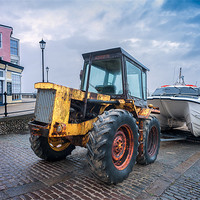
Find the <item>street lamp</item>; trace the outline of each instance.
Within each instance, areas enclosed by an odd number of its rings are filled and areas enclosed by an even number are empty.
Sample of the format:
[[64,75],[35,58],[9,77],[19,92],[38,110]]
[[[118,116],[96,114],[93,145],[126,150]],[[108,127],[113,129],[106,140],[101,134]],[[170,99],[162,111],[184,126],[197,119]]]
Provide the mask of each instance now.
[[47,82],[50,82],[48,80],[48,76],[49,68],[47,65],[46,69],[47,77]]
[[43,39],[39,42],[40,46],[41,50],[42,48],[42,82],[44,82],[44,51],[46,43]]

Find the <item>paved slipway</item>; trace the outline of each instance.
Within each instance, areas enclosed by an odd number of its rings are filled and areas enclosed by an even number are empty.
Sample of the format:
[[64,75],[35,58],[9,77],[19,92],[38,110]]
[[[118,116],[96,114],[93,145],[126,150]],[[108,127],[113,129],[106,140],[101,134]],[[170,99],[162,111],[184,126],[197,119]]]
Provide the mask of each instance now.
[[64,160],[52,163],[39,159],[30,148],[28,131],[21,134],[0,135],[0,199],[52,199],[60,199],[96,200],[119,199],[123,200],[136,199],[158,199],[163,200],[186,199],[200,199],[200,143],[184,141],[168,142],[162,142],[160,152],[156,162],[148,166],[144,166],[136,164],[133,169],[127,180],[122,183],[115,185],[107,185],[99,181],[92,176],[87,165],[86,154],[88,150],[78,147],[73,151],[73,153]]

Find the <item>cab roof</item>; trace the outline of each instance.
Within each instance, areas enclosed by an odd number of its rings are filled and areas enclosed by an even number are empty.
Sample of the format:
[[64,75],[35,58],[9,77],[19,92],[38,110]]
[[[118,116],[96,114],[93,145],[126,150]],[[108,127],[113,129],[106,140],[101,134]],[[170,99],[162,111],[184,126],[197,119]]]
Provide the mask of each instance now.
[[93,57],[96,56],[110,54],[119,54],[119,53],[125,56],[140,66],[144,69],[148,71],[150,71],[149,69],[137,60],[123,49],[120,47],[116,48],[115,48],[103,50],[92,52],[90,52],[82,54],[84,60],[90,59],[88,58],[91,56]]

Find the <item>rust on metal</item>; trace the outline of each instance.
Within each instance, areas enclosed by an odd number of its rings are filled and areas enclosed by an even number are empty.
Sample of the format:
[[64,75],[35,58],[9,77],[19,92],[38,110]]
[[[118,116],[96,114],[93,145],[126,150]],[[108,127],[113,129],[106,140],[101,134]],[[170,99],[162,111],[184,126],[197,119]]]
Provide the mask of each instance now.
[[49,125],[37,125],[30,122],[27,124],[29,125],[30,133],[37,136],[48,136],[49,129]]
[[142,156],[144,152],[143,151],[144,143],[143,145],[144,135],[143,130],[144,126],[143,128],[144,124],[144,121],[142,120],[140,120],[139,129],[139,143],[138,154],[139,152],[138,156],[141,157]]
[[131,128],[127,125],[122,125],[117,131],[114,137],[113,143],[112,146],[112,160],[114,165],[118,170],[122,170],[126,168],[130,162],[132,157],[134,146],[134,141],[133,134]]
[[87,142],[88,144],[89,138],[88,134],[87,134],[83,136],[66,136],[65,138],[70,141],[70,143],[76,146],[79,146],[86,147]]
[[154,126],[153,126],[150,131],[148,136],[148,140],[146,141],[148,141],[147,148],[148,154],[151,156],[155,155],[156,152],[158,147],[158,139],[159,141],[158,134],[159,136],[157,128]]
[[[50,120],[51,118],[51,123],[47,123],[45,126],[41,125],[36,125],[30,124],[31,134],[38,135],[49,136],[50,138],[54,138],[65,137],[75,144],[79,144],[81,146],[85,146],[86,142],[87,144],[88,137],[84,137],[93,127],[93,123],[97,120],[97,116],[92,119],[84,121],[80,123],[69,123],[70,110],[71,104],[71,100],[77,100],[83,102],[85,97],[85,92],[80,90],[66,87],[51,83],[36,83],[35,86],[36,89],[43,90],[54,91],[54,102],[52,110],[52,114],[51,112],[48,113]],[[98,114],[102,114],[108,107],[112,105],[114,108],[127,110],[132,113],[135,118],[142,119],[147,119],[151,113],[159,113],[159,110],[152,108],[141,108],[135,106],[134,100],[130,99],[117,99],[118,104],[113,104],[109,103],[117,100],[112,98],[108,95],[92,93],[88,92],[87,99],[98,100],[104,102],[109,102],[107,103],[102,103]],[[140,134],[139,141],[142,146],[143,139],[143,130],[142,132],[143,125],[143,121],[141,119],[140,123],[138,121],[140,129]],[[72,140],[72,139],[75,135],[77,138]],[[78,140],[78,136],[81,136]]]
[[148,119],[151,112],[151,109],[146,108],[142,108],[142,110],[141,108],[138,114],[138,118],[144,119]]
[[151,113],[158,114],[160,114],[160,112],[159,108],[153,108],[155,109],[151,109]]
[[[84,99],[85,92],[84,92],[80,90],[70,88],[58,85],[51,83],[36,83],[35,86],[36,89],[52,89],[56,91],[55,98],[54,106],[52,115],[52,119],[49,130],[49,137],[61,137],[70,136],[84,135],[88,133],[93,127],[93,123],[98,119],[96,118],[80,123],[74,124],[69,123],[70,108],[71,100],[72,99],[83,101]],[[88,92],[88,99],[94,98],[96,95],[96,99],[99,100],[109,101],[110,100],[110,96],[101,94],[94,95],[94,94]],[[57,133],[58,126],[60,126],[62,130],[58,132]],[[101,108],[101,112],[105,111]],[[107,105],[103,107],[106,108]]]
[[49,145],[53,150],[58,151],[62,151],[66,149],[70,144],[70,142],[65,140],[63,139],[65,138],[56,138],[48,137],[48,141]]

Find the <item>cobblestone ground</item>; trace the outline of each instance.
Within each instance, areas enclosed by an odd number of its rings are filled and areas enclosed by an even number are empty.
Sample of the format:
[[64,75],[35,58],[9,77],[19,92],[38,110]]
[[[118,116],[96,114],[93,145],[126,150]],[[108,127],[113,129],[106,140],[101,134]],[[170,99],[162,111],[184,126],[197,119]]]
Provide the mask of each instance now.
[[173,200],[178,199],[182,200],[191,199],[200,199],[200,160],[198,160],[196,164],[191,167],[190,169],[186,171],[183,176],[182,176],[176,181],[169,186],[166,191],[162,194],[160,199],[163,200]]
[[78,147],[73,151],[72,155],[68,156],[65,160],[52,163],[39,159],[33,152],[30,147],[29,140],[29,134],[25,133],[20,135],[13,134],[0,136],[0,199],[81,199],[85,200],[98,199],[120,199],[124,200],[135,199],[200,199],[200,149],[199,143],[181,141],[161,143],[161,147],[159,155],[155,163],[147,166],[135,165],[132,172],[124,182],[117,185],[107,185],[100,182],[91,175],[86,160],[86,149]]

